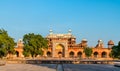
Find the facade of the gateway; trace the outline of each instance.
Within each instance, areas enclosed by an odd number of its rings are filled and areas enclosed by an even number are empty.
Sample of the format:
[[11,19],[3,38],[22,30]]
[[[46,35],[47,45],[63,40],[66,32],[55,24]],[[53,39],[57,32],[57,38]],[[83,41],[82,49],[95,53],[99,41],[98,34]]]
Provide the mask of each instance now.
[[[88,41],[85,39],[84,39],[78,44],[76,44],[76,38],[73,34],[72,36],[71,30],[67,31],[69,32],[65,34],[54,34],[52,30],[50,30],[50,32],[46,37],[46,38],[48,41],[48,49],[45,49],[43,55],[45,57],[51,58],[49,57],[56,58],[74,58],[72,57],[79,58],[86,58],[85,53],[83,52],[85,47],[89,47],[87,44]],[[111,57],[109,56],[111,51],[111,47],[114,46],[114,42],[112,40],[108,41],[108,47],[104,47],[102,40],[98,40],[98,44],[95,45],[97,46],[91,47],[93,51],[91,58],[101,59],[102,58],[108,59]],[[18,41],[18,45],[15,49],[18,54],[17,56],[20,57],[24,57],[22,53],[23,51],[23,46],[24,46],[22,42],[20,41]]]

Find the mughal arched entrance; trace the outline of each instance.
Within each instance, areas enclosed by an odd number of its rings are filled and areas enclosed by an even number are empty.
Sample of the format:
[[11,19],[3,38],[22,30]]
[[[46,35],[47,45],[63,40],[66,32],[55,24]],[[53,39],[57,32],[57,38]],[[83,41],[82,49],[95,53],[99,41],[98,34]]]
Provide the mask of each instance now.
[[102,58],[106,58],[107,57],[107,53],[106,52],[102,52],[101,56]]
[[16,53],[16,57],[19,57],[19,52],[18,51],[14,52]]
[[72,50],[69,54],[69,57],[72,57],[70,58],[74,57],[74,52]]
[[50,51],[48,51],[47,54],[48,57],[52,57],[52,55]]
[[94,58],[98,58],[98,52],[94,52]]
[[77,54],[77,55],[80,59],[82,56],[82,52],[80,50]]
[[65,49],[63,45],[61,44],[59,44],[55,47],[56,57],[65,57]]

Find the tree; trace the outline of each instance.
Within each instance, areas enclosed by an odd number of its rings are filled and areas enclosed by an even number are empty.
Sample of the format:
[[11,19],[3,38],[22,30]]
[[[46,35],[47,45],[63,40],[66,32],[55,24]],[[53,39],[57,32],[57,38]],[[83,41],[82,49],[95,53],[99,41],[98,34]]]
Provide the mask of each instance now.
[[88,56],[88,59],[91,55],[93,51],[92,52],[92,48],[87,47],[83,49],[85,50],[83,51],[85,54],[87,58]]
[[23,53],[25,57],[28,57],[30,54],[32,57],[36,57],[38,55],[43,55],[43,49],[47,48],[48,47],[47,44],[48,44],[46,39],[41,36],[42,35],[31,33],[27,34],[25,34],[23,38],[24,44],[25,45],[23,49],[24,49],[24,52]]
[[111,57],[115,58],[119,58],[120,60],[120,40],[118,44],[118,45],[112,47],[111,54],[110,52]]
[[1,58],[7,55],[7,54],[11,54],[10,55],[15,53],[14,47],[15,43],[14,44],[14,39],[9,36],[7,32],[8,31],[3,30],[5,29],[0,29],[0,58]]

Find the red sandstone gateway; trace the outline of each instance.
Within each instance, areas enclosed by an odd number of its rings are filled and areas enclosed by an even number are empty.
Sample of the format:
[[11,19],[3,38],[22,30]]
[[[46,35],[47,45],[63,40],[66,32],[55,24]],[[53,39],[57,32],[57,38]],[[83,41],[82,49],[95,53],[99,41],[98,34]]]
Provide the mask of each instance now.
[[[67,31],[69,32],[65,34],[56,34],[52,32],[54,31],[50,30],[50,33],[46,36],[46,40],[47,39],[49,43],[48,44],[48,49],[44,49],[43,57],[44,56],[48,58],[78,58],[85,59],[86,57],[84,52],[83,51],[85,47],[90,47],[87,44],[88,41],[85,39],[84,39],[79,43],[77,45],[76,41],[76,37],[71,33],[71,30]],[[111,51],[111,47],[114,46],[114,42],[112,40],[108,41],[108,47],[104,47],[104,45],[102,41],[103,40],[98,40],[98,44],[96,46],[92,47],[91,47],[93,51],[91,58],[94,59],[104,60],[107,59],[105,60],[111,59],[109,55]],[[23,49],[23,45],[24,47],[22,40],[19,40],[17,44],[17,47],[15,48],[16,54],[17,52],[16,57],[24,57],[23,53],[22,55]],[[38,57],[40,57],[39,55]]]

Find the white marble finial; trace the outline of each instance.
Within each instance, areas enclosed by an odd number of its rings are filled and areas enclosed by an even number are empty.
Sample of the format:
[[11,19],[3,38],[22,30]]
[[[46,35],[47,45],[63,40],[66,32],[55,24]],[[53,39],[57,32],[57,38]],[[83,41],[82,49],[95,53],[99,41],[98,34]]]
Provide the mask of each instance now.
[[68,31],[68,34],[71,34],[72,32],[72,30],[70,28]]

